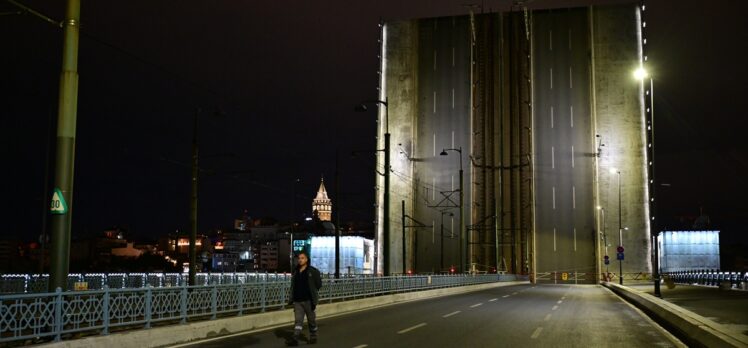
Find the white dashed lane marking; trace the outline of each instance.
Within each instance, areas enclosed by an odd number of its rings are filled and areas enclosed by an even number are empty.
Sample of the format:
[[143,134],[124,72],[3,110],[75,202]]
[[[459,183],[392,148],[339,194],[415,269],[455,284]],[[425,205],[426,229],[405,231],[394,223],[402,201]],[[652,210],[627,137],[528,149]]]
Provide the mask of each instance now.
[[455,315],[461,312],[462,311],[457,311],[447,314],[446,314],[441,317],[445,318]]
[[542,327],[537,327],[531,336],[531,339],[537,339],[540,335],[543,329]]
[[428,325],[425,323],[421,323],[414,326],[401,330],[396,333],[401,334],[403,334],[408,332],[419,328]]
[[482,305],[484,303],[476,303],[478,304],[471,305],[470,308],[474,308]]

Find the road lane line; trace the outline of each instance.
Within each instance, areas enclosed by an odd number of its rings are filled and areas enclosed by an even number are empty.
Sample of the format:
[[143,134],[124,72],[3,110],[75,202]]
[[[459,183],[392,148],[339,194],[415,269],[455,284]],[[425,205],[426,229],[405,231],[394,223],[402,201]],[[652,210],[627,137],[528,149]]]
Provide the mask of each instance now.
[[546,321],[550,320],[550,319],[552,315],[552,314],[549,313],[549,315],[548,313],[544,319],[544,321]]
[[436,91],[433,91],[433,112],[435,115],[436,111]]
[[511,294],[514,295],[518,294],[518,292],[514,292],[514,293]]
[[447,318],[451,316],[455,315],[461,312],[461,310],[460,312],[459,310],[448,314],[446,314],[441,317],[446,318]]
[[575,209],[576,207],[576,193],[574,184],[572,187],[572,199],[573,207],[571,208]]
[[550,68],[550,89],[553,89],[553,70],[554,69]]
[[[570,65],[569,70],[569,88],[571,89],[573,88],[572,77],[572,68]],[[573,124],[572,122],[572,126],[573,128]]]
[[470,308],[474,308],[482,305],[484,303],[476,303],[478,304],[471,305]]
[[573,169],[575,166],[574,151],[574,147],[572,144],[571,149],[571,165]]
[[[554,226],[553,231],[553,250],[555,251],[557,250],[556,245],[556,229]],[[555,194],[555,191],[554,192]]]
[[425,323],[421,323],[414,326],[401,330],[397,332],[399,334],[403,334],[416,329],[428,325]]
[[559,304],[560,304],[564,301],[560,300],[556,302],[558,303]]
[[552,169],[556,168],[555,167],[555,147],[553,146],[551,146],[551,155]]
[[369,346],[366,344],[363,344],[359,345],[352,348],[364,348]]
[[573,106],[574,105],[570,106],[570,124],[571,128],[574,128],[574,119]]
[[503,295],[505,296],[501,296],[504,298],[511,296],[509,295]]
[[490,299],[489,302],[493,302],[497,300],[497,298],[492,298],[494,299]]
[[552,189],[552,207],[554,211],[556,209],[555,194],[555,186],[553,186]]
[[553,30],[549,30],[549,50],[552,51],[553,49],[552,31]]
[[562,300],[565,300],[566,296],[564,296],[560,299]]
[[[573,242],[574,250],[576,253],[577,249],[577,239],[576,228],[573,228]],[[433,244],[433,241],[432,242]]]
[[558,305],[554,305],[552,309],[552,310],[556,310],[560,307]]
[[533,333],[531,337],[531,339],[537,339],[540,335],[543,329],[542,327],[538,327]]
[[552,130],[554,127],[554,109],[551,105],[550,111],[550,115],[551,127]]

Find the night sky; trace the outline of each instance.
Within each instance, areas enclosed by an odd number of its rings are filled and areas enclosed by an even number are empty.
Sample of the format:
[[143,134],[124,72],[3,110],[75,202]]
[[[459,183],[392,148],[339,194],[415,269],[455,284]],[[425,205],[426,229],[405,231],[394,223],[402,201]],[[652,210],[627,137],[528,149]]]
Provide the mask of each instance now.
[[[335,158],[338,152],[341,188],[334,209],[342,208],[342,220],[373,221],[374,154],[368,152],[352,158],[351,151],[375,149],[375,113],[354,113],[353,108],[359,101],[376,98],[378,19],[398,19],[466,14],[465,1],[151,1],[126,1],[83,1],[79,70],[80,75],[73,230],[73,238],[91,235],[113,226],[125,227],[136,238],[152,237],[188,228],[192,119],[200,108],[201,175],[199,229],[229,227],[245,208],[252,217],[272,216],[285,221],[291,216],[295,178],[302,179],[298,186],[297,213],[308,213],[322,174],[333,198]],[[723,244],[746,240],[748,149],[745,93],[748,23],[743,17],[747,9],[743,1],[658,1],[647,1],[649,60],[655,83],[656,155],[658,180],[663,184],[659,209],[664,220],[674,216],[698,216],[700,207],[710,216],[713,227],[723,229]],[[0,66],[4,67],[0,80],[0,140],[4,183],[0,202],[3,237],[31,240],[39,234],[49,198],[44,192],[46,155],[55,130],[49,123],[56,120],[62,37],[62,30],[30,15],[4,15],[0,17]],[[54,19],[63,19],[64,1],[26,1],[28,5]],[[536,1],[529,3],[534,7],[590,4],[594,1]],[[478,1],[487,9],[506,9],[510,1]],[[0,12],[16,11],[9,3],[1,2]]]

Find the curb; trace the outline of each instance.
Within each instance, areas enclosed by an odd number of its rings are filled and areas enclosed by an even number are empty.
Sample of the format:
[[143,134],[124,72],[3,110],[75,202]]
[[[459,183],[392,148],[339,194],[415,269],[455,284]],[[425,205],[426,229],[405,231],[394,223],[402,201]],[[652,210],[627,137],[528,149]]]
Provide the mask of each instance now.
[[[199,341],[199,340],[264,329],[285,325],[293,325],[293,309],[283,309],[268,312],[211,320],[200,321],[181,325],[171,325],[145,329],[141,329],[106,335],[101,335],[78,339],[74,339],[40,345],[45,348],[102,347],[142,348],[149,347],[162,347]],[[321,319],[394,304],[477,291],[488,289],[530,283],[526,281],[511,281],[446,288],[401,293],[328,303],[320,303],[317,308],[317,318]]]
[[748,336],[728,329],[722,325],[688,310],[644,292],[609,282],[602,282],[601,285],[606,287],[627,301],[638,307],[688,345],[694,347],[748,347]]

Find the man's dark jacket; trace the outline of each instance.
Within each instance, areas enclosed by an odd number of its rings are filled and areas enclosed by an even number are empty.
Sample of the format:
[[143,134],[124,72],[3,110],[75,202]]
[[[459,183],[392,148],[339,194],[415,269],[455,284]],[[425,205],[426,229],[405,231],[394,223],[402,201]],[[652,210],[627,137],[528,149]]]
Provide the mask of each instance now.
[[[308,280],[309,288],[311,296],[311,302],[313,306],[317,306],[319,298],[318,291],[322,286],[321,274],[320,274],[319,270],[311,266],[307,266]],[[293,290],[295,286],[296,276],[299,271],[298,266],[293,272],[291,279],[291,286],[289,296],[289,304],[293,303]]]

